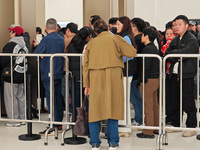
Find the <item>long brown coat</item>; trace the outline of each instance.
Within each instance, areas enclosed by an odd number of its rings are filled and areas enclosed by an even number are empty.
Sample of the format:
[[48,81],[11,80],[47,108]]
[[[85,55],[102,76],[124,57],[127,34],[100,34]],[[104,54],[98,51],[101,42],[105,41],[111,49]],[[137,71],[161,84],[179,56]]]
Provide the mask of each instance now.
[[90,87],[89,106],[89,122],[94,122],[102,120],[110,119],[123,120],[124,118],[124,98],[123,79],[123,75],[122,68],[124,67],[123,56],[131,58],[136,55],[136,49],[131,45],[127,43],[124,39],[117,35],[112,34],[106,31],[104,31],[95,38],[90,41],[87,45],[84,57],[83,72],[83,81],[84,87]]

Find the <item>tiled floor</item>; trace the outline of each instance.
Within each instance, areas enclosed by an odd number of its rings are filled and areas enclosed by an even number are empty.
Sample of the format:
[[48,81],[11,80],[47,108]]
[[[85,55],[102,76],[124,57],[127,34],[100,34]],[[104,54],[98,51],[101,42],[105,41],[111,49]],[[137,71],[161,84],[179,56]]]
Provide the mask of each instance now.
[[[7,127],[5,126],[5,122],[0,122],[0,150],[90,150],[91,148],[88,142],[86,144],[78,145],[69,145],[65,144],[64,146],[61,146],[61,134],[59,134],[59,136],[58,140],[55,140],[54,136],[49,136],[48,139],[48,144],[46,147],[44,144],[44,135],[40,140],[34,141],[22,141],[18,140],[18,136],[27,133],[27,126],[15,127]],[[136,137],[136,133],[141,132],[135,130],[131,136],[129,137],[124,137],[120,138],[120,146],[119,150],[155,150],[156,148],[156,138],[154,139],[140,139]],[[169,145],[163,147],[163,150],[199,150],[200,148],[200,141],[196,140],[196,136],[187,138],[185,138],[181,136],[181,132],[176,132],[178,133],[169,133]],[[44,124],[33,123],[33,133],[37,134],[38,132],[43,130],[47,126]],[[101,150],[106,150],[108,149],[108,145],[102,134],[100,135],[102,142]],[[66,137],[71,137],[71,131],[66,132]],[[87,137],[87,141],[90,140]]]

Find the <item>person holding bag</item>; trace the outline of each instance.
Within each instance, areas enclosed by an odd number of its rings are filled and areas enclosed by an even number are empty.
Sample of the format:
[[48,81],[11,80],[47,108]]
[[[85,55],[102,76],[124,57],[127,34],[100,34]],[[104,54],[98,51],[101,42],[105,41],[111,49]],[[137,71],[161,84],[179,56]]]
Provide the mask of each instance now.
[[123,70],[124,66],[123,57],[124,56],[131,58],[136,55],[136,50],[133,46],[129,44],[121,37],[108,32],[108,27],[106,23],[102,19],[98,19],[94,24],[94,30],[97,35],[97,37],[93,39],[88,42],[85,53],[84,57],[83,72],[83,85],[85,88],[85,95],[90,95],[89,106],[89,127],[91,139],[90,140],[90,145],[92,146],[92,150],[99,150],[101,142],[99,138],[99,125],[100,121],[104,120],[108,120],[107,131],[107,137],[109,146],[109,150],[115,150],[118,146],[119,142],[118,127],[118,120],[124,120],[124,100],[123,77]]

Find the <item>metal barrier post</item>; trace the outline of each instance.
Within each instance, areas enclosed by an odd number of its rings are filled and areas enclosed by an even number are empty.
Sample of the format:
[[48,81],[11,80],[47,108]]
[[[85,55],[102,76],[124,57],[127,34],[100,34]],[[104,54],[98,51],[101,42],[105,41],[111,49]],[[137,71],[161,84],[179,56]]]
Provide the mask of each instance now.
[[[76,120],[76,115],[77,117],[76,112],[76,93],[75,95],[76,91],[76,77],[74,76],[72,76],[72,81],[71,79],[72,83],[72,121],[75,122]],[[85,144],[87,141],[85,138],[77,137],[73,132],[74,127],[72,127],[72,137],[68,138],[65,138],[64,141],[65,144],[73,144],[71,145],[80,144]]]
[[[27,109],[28,114],[27,116],[28,120],[32,120],[32,112],[31,108],[32,104],[31,97],[31,76],[29,73],[27,76],[27,101],[28,111]],[[41,135],[36,134],[32,134],[32,123],[28,122],[27,125],[27,130],[28,134],[24,134],[19,136],[19,138],[18,136],[19,140],[28,141],[38,140],[41,139]]]

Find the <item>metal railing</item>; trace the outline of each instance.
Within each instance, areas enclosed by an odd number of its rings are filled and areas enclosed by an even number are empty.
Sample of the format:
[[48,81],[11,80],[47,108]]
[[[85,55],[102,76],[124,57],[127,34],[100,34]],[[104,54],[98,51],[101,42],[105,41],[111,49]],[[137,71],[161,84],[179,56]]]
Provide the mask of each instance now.
[[[162,132],[164,138],[164,142],[163,144],[161,140],[161,145],[167,145],[168,145],[168,135],[167,130],[187,131],[200,131],[199,124],[199,61],[200,55],[198,54],[170,54],[166,56],[165,56],[163,60],[163,133]],[[191,128],[183,127],[183,110],[182,106],[183,102],[182,103],[183,98],[182,95],[183,90],[182,86],[183,78],[183,58],[189,58],[196,59],[197,63],[197,68],[196,66],[197,71],[196,76],[197,74],[197,107],[196,105],[197,111],[197,127],[195,128]],[[166,63],[168,58],[173,58],[171,57],[176,58],[181,58],[179,59],[180,67],[180,74],[179,72],[180,78],[179,77],[180,85],[180,127],[176,127],[168,126],[166,124],[166,109],[165,110],[164,108],[166,108],[166,93],[165,94],[166,88]],[[162,150],[162,146],[161,146],[161,147]]]
[[[13,64],[12,58],[17,56],[21,56],[25,59],[27,57],[32,57],[37,58],[37,85],[37,104],[39,119],[30,120],[25,116],[25,120],[17,119],[13,119],[13,110],[12,111],[12,119],[2,118],[0,110],[0,121],[23,122],[50,124],[50,127],[53,127],[54,124],[59,125],[75,125],[75,122],[70,122],[69,119],[69,83],[68,81],[70,73],[69,70],[69,62],[68,57],[80,57],[80,88],[82,89],[82,60],[83,54],[13,54],[9,54],[1,53],[0,56],[3,57],[9,56],[11,60],[11,64]],[[199,83],[199,61],[200,55],[196,54],[167,55],[163,60],[160,56],[156,55],[148,54],[138,54],[136,57],[142,58],[143,64],[143,83],[144,85],[144,75],[145,65],[144,67],[145,58],[152,57],[150,58],[155,58],[159,60],[159,117],[159,126],[145,126],[144,120],[145,116],[144,109],[144,104],[143,107],[143,126],[133,126],[127,125],[126,128],[144,129],[148,129],[159,130],[159,134],[156,140],[156,149],[162,149],[162,146],[167,144],[167,136],[166,129],[189,130],[200,130],[199,128],[183,128],[182,123],[182,113],[180,113],[180,118],[181,123],[180,128],[174,127],[167,127],[165,121],[166,117],[165,102],[166,104],[165,97],[166,97],[165,92],[165,88],[166,72],[165,67],[167,58],[172,57],[180,57],[180,69],[181,67],[180,74],[180,93],[182,92],[182,62],[184,57],[195,58],[197,59],[197,83]],[[66,95],[65,102],[66,100],[66,121],[59,122],[53,121],[54,116],[53,109],[54,95],[53,88],[54,90],[53,63],[55,57],[64,57],[66,60],[66,87],[65,91]],[[50,114],[51,115],[50,120],[41,120],[40,105],[41,101],[40,92],[40,82],[39,57],[50,57]],[[61,143],[64,143],[64,137],[67,129],[62,131]],[[11,66],[11,87],[13,83],[13,76],[12,65]],[[24,70],[24,89],[26,89],[26,74]],[[48,135],[46,131],[45,138],[45,143],[49,142],[48,141]],[[80,89],[80,94],[81,104],[82,106],[82,93]],[[144,93],[145,91],[143,86],[143,105],[145,100],[144,97]],[[126,99],[127,105],[130,101],[127,95]],[[199,84],[197,84],[197,94],[199,89]],[[182,105],[180,105],[180,112],[182,112]],[[199,100],[197,103],[197,108],[199,108]],[[126,83],[126,88],[129,92],[128,86]],[[182,94],[179,95],[182,102]],[[197,126],[199,126],[199,118],[198,119]],[[196,98],[199,99],[199,93]],[[12,97],[12,104],[13,102],[13,95]],[[26,102],[26,95],[25,97],[25,104]],[[197,113],[199,117],[199,111]],[[13,93],[13,89],[11,92]],[[127,68],[128,70],[128,63]],[[128,72],[127,75],[128,78]]]

